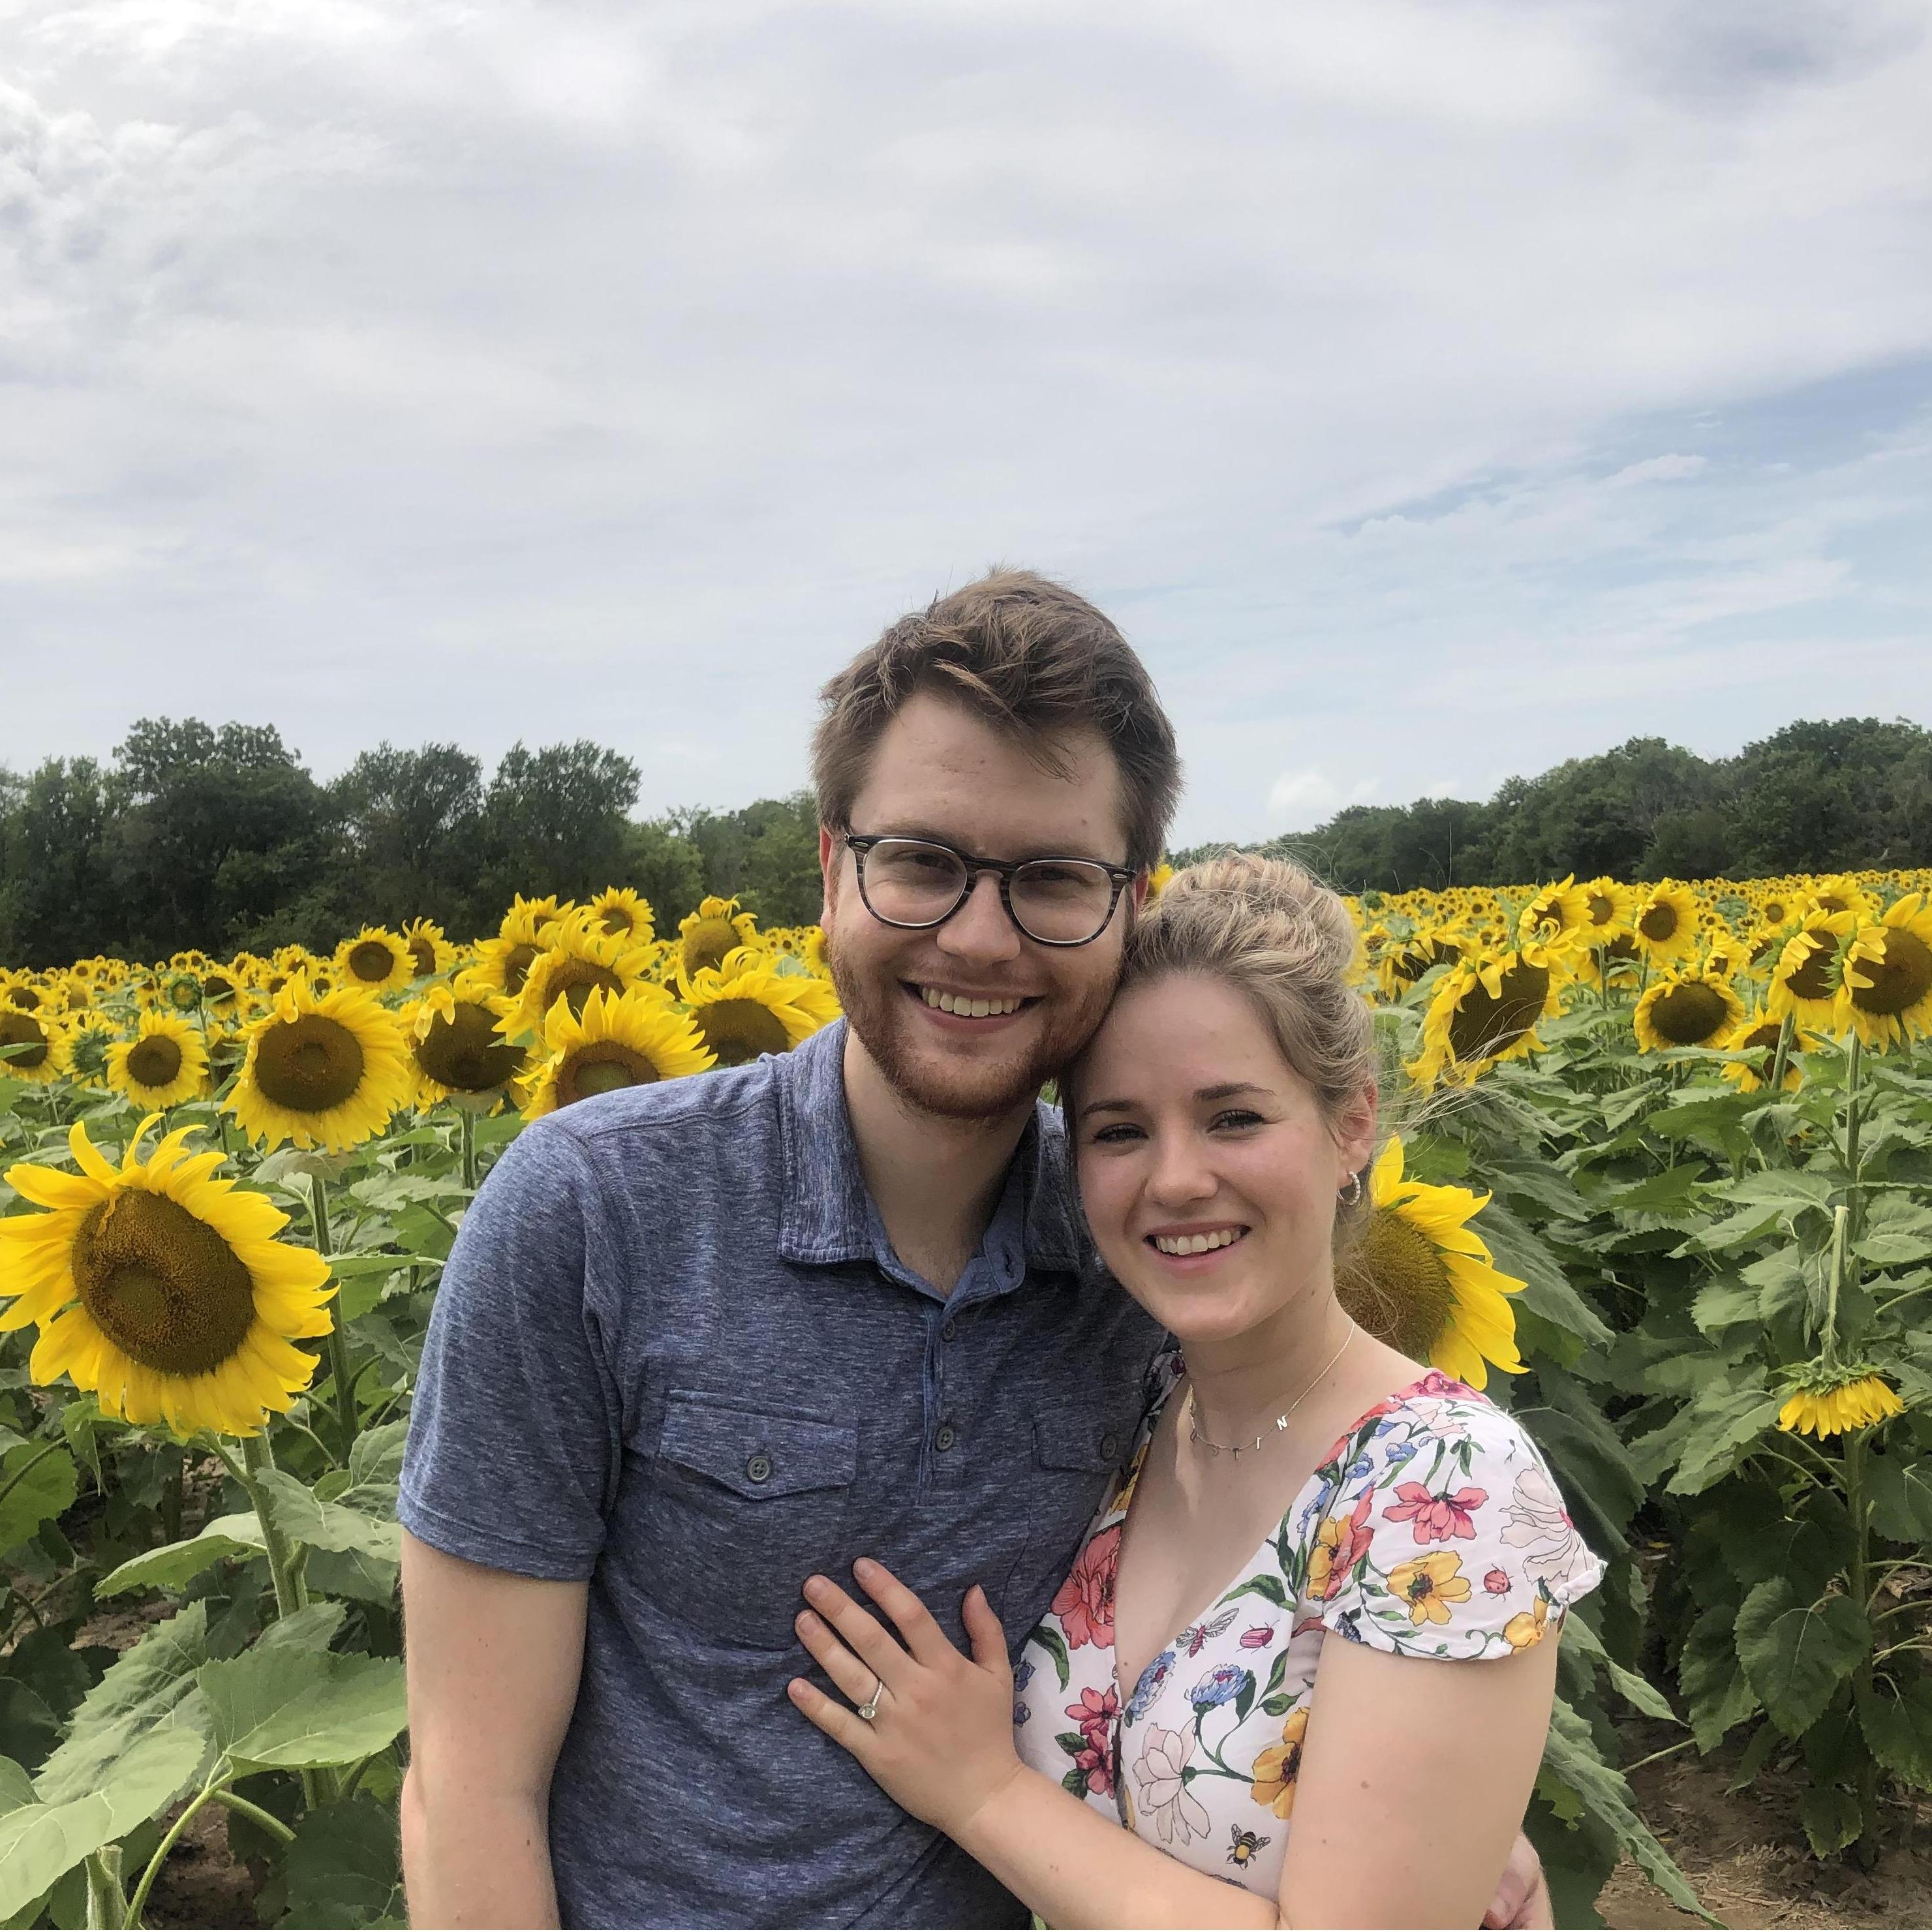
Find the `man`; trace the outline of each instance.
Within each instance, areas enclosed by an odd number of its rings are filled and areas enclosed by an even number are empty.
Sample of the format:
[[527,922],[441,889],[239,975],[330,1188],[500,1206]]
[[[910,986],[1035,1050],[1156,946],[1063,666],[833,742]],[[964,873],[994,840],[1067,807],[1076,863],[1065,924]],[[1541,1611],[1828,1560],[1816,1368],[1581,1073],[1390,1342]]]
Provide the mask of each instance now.
[[804,1577],[875,1556],[948,1617],[978,1581],[1017,1644],[1048,1604],[1132,1436],[1156,1334],[1128,1298],[1099,1276],[1078,1228],[1058,1125],[1035,1096],[1097,1026],[1179,788],[1172,731],[1143,668],[1108,620],[1072,592],[1026,573],[995,573],[896,625],[830,684],[814,748],[828,956],[847,1018],[781,1059],[579,1103],[527,1129],[481,1190],[450,1258],[423,1361],[401,1495],[412,1760],[403,1796],[404,1851],[412,1916],[422,1924],[1022,1925],[1025,1910],[951,1844],[893,1808],[852,1761],[796,1716],[783,1688],[806,1660],[792,1628]]

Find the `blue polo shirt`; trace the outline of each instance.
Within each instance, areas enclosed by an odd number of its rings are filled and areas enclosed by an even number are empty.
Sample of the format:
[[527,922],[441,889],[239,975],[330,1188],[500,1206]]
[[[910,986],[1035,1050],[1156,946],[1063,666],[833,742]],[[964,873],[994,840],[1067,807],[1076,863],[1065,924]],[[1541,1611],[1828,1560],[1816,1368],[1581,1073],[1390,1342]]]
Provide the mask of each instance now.
[[590,1584],[581,1688],[551,1787],[550,1851],[565,1924],[1023,1926],[1024,1910],[946,1839],[902,1812],[788,1702],[784,1682],[812,1666],[792,1630],[803,1579],[874,1556],[917,1591],[958,1642],[964,1592],[982,1583],[1016,1648],[1047,1607],[1133,1437],[1157,1330],[1094,1261],[1072,1211],[1058,1118],[1037,1107],[981,1246],[949,1296],[898,1261],[863,1182],[844,1097],[842,1022],[783,1058],[588,1100],[532,1124],[505,1152],[465,1218],[443,1276],[421,1366],[398,1505],[401,1522],[422,1542],[494,1569]]

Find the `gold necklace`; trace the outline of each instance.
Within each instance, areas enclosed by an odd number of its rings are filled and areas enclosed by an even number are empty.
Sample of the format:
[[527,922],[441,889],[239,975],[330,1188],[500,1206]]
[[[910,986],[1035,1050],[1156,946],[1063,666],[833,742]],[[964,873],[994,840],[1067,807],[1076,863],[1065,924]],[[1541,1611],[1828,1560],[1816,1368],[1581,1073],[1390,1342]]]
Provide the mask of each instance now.
[[[1266,1434],[1258,1436],[1252,1443],[1236,1446],[1216,1444],[1202,1435],[1197,1426],[1194,1388],[1190,1382],[1187,1398],[1190,1433],[1192,1441],[1216,1457],[1225,1453],[1238,1460],[1240,1454],[1259,1450],[1269,1438]],[[1351,1317],[1348,1334],[1334,1353],[1300,1393],[1275,1419],[1274,1429],[1276,1435],[1285,1430],[1292,1416],[1318,1384],[1337,1364],[1357,1332],[1357,1325]]]

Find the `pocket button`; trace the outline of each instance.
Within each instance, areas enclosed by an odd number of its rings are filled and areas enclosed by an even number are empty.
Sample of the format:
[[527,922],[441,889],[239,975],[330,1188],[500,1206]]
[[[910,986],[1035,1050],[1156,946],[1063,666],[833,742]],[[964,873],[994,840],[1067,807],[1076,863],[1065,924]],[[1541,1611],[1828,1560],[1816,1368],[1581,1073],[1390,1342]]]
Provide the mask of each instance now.
[[934,1438],[934,1448],[940,1452],[950,1451],[955,1445],[958,1439],[956,1432],[953,1426],[949,1424],[942,1425],[936,1432]]
[[1120,1446],[1118,1435],[1110,1431],[1102,1434],[1100,1445],[1100,1453],[1102,1457],[1110,1462],[1115,1460],[1118,1456]]
[[762,1451],[752,1455],[746,1466],[746,1474],[754,1483],[762,1483],[769,1480],[773,1470],[770,1458]]

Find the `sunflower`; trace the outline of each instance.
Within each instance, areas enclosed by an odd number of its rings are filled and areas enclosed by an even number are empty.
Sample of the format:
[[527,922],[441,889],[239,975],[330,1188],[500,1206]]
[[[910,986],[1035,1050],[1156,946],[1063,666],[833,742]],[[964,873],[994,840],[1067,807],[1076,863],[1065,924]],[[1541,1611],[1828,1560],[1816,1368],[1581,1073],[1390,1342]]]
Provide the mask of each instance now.
[[1754,907],[1760,926],[1774,931],[1796,923],[1814,908],[1810,896],[1802,891],[1775,886],[1762,894]]
[[1780,1018],[1787,1012],[1794,1014],[1800,1024],[1830,1029],[1836,1025],[1840,982],[1840,953],[1852,930],[1852,916],[1848,912],[1828,912],[1820,909],[1808,914],[1798,928],[1784,944],[1772,968],[1766,1003],[1767,1011]]
[[765,1054],[787,1052],[840,1014],[839,1002],[829,983],[808,974],[779,971],[759,950],[740,946],[726,954],[720,966],[681,978],[679,991],[707,1048],[720,1066],[742,1065]]
[[170,969],[165,973],[161,983],[160,1004],[166,1010],[178,1014],[196,1012],[202,1004],[202,988],[198,976],[191,971]]
[[521,1073],[527,1057],[524,1047],[506,1039],[498,1029],[500,1020],[510,1010],[509,1003],[493,993],[486,979],[474,973],[464,976],[452,986],[438,985],[400,1016],[418,1078],[419,1104],[429,1106],[454,1095],[498,1095]]
[[294,1347],[291,1338],[327,1334],[328,1264],[313,1252],[275,1239],[287,1219],[265,1196],[212,1176],[224,1157],[218,1150],[188,1156],[185,1127],[166,1137],[143,1162],[138,1147],[158,1117],[150,1115],[132,1136],[118,1171],[94,1148],[80,1123],[70,1130],[70,1145],[81,1173],[19,1163],[5,1177],[20,1196],[50,1212],[0,1220],[0,1293],[12,1303],[0,1316],[0,1330],[39,1325],[28,1372],[42,1384],[65,1372],[107,1413],[139,1425],[163,1420],[179,1435],[209,1428],[239,1436],[258,1433],[268,1413],[285,1412],[313,1378],[316,1358]]
[[1518,935],[1525,944],[1536,943],[1548,946],[1566,946],[1588,940],[1594,926],[1589,913],[1588,890],[1576,887],[1574,874],[1539,892],[1524,909],[1518,922]]
[[1652,967],[1664,966],[1695,952],[1699,928],[1698,909],[1695,896],[1687,886],[1676,881],[1666,881],[1654,887],[1637,908],[1632,921],[1632,932],[1646,958]]
[[1903,1412],[1904,1406],[1890,1384],[1868,1364],[1837,1364],[1817,1361],[1792,1376],[1794,1390],[1780,1410],[1777,1425],[1786,1432],[1806,1432],[1820,1438],[1877,1424]]
[[68,1056],[70,1077],[78,1084],[98,1086],[105,1080],[110,1054],[119,1038],[115,1026],[104,1014],[90,1009],[72,1016],[68,1029]]
[[634,889],[613,886],[592,899],[586,910],[593,923],[607,933],[640,944],[650,941],[655,934],[655,918],[652,906]]
[[1844,954],[1837,1016],[1839,1027],[1854,1028],[1868,1047],[1901,1046],[1932,1031],[1932,910],[1920,892],[1898,899],[1879,920],[1862,926]]
[[598,986],[591,989],[578,1015],[562,1000],[551,1008],[544,1022],[543,1042],[548,1056],[520,1082],[524,1115],[533,1118],[592,1096],[705,1071],[716,1063],[690,1018],[650,988],[635,988],[615,997]]
[[1560,991],[1569,969],[1567,961],[1540,946],[1529,946],[1500,956],[1466,958],[1438,984],[1424,1019],[1424,1051],[1408,1070],[1425,1087],[1444,1078],[1466,1082],[1492,1064],[1526,1054],[1542,1045],[1534,1031],[1539,1020],[1561,1012]]
[[1403,1179],[1403,1144],[1392,1136],[1372,1169],[1367,1222],[1338,1270],[1337,1290],[1346,1310],[1369,1332],[1412,1359],[1438,1367],[1474,1388],[1485,1387],[1490,1363],[1512,1375],[1524,1370],[1516,1349],[1514,1314],[1507,1298],[1526,1284],[1495,1269],[1487,1244],[1467,1225],[1491,1198],[1462,1187],[1436,1186]]
[[580,910],[551,925],[546,931],[546,948],[530,964],[514,1012],[503,1029],[508,1033],[540,1038],[548,1014],[560,999],[580,1015],[590,992],[598,988],[618,997],[644,981],[650,958],[644,948],[624,934],[605,930],[593,916]]
[[680,922],[680,970],[687,978],[700,971],[719,967],[730,951],[754,944],[757,938],[756,920],[749,912],[736,912],[737,900],[708,896],[701,902],[698,909]]
[[[1780,1018],[1757,1011],[1744,1018],[1720,1044],[1730,1052],[1755,1053],[1758,1058],[1733,1061],[1722,1068],[1724,1077],[1745,1092],[1759,1091],[1769,1085],[1775,1070],[1776,1052],[1783,1025]],[[1783,1082],[1783,1090],[1793,1090],[1802,1084],[1803,1076],[1799,1054],[1814,1050],[1818,1042],[1801,1028],[1794,1030]]]
[[0,1006],[0,1077],[10,1076],[38,1084],[50,1083],[67,1073],[70,1064],[68,1030],[50,1013],[25,1011],[15,1006]]
[[401,988],[414,975],[414,955],[404,937],[388,929],[365,926],[353,938],[344,940],[334,954],[334,966],[344,986],[377,994]]
[[1583,943],[1592,946],[1601,946],[1630,932],[1637,898],[1631,888],[1603,875],[1580,888],[1584,902]]
[[1814,879],[1810,893],[1814,906],[1827,914],[1850,914],[1855,924],[1867,922],[1876,916],[1877,908],[1870,895],[1851,875],[1842,874]]
[[1417,926],[1406,940],[1393,940],[1382,952],[1377,962],[1378,976],[1384,998],[1394,999],[1438,965],[1456,964],[1462,956],[1464,945],[1460,936],[1439,927]]
[[1649,987],[1638,1001],[1633,1016],[1634,1030],[1641,1051],[1714,1045],[1719,1034],[1732,1032],[1744,1018],[1744,1004],[1724,976],[1709,973],[1667,972]]
[[1157,898],[1174,877],[1175,868],[1169,861],[1164,859],[1148,873],[1145,898],[1149,903]]
[[106,1077],[110,1088],[144,1108],[160,1110],[202,1094],[207,1088],[209,1062],[206,1048],[198,1030],[185,1021],[164,1013],[143,1014],[133,1038],[111,1046],[106,1056]]
[[446,970],[452,964],[455,950],[448,944],[441,928],[425,917],[412,920],[404,929],[401,938],[410,952],[413,977],[428,978]]
[[520,997],[530,967],[548,946],[545,929],[556,922],[555,910],[541,911],[520,899],[502,920],[497,934],[478,946],[478,968],[489,977],[494,989],[509,998]]
[[397,1019],[367,993],[346,988],[318,998],[305,979],[296,978],[277,996],[268,1012],[244,1030],[246,1058],[232,1091],[223,1105],[249,1136],[272,1148],[291,1139],[298,1148],[340,1152],[380,1132],[397,1108],[409,1101],[413,1087],[413,1066]]

